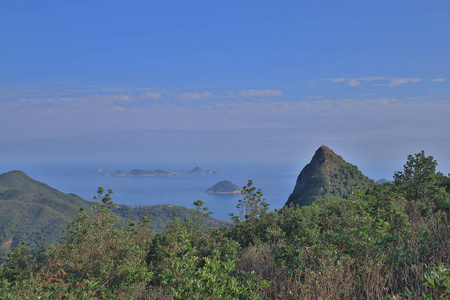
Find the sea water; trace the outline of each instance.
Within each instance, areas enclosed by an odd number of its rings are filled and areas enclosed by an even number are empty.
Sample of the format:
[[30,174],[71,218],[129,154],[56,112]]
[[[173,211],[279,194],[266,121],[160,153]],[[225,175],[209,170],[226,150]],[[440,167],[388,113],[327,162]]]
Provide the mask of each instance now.
[[[239,194],[210,194],[205,191],[221,180],[229,180],[241,187],[247,184],[248,180],[252,180],[255,187],[262,190],[263,196],[270,205],[270,210],[280,208],[284,205],[293,189],[298,175],[303,166],[284,163],[230,163],[180,164],[165,164],[154,162],[136,163],[61,161],[54,162],[8,162],[0,164],[0,173],[16,170],[21,170],[34,179],[42,182],[65,193],[73,193],[87,200],[92,200],[99,186],[113,190],[112,198],[115,203],[135,206],[169,204],[193,208],[193,201],[202,200],[208,206],[213,213],[213,217],[224,220],[230,220],[229,213],[239,214],[236,208],[238,200],[244,198]],[[133,169],[143,169],[147,170],[162,169],[169,171],[191,170],[198,166],[205,170],[220,171],[218,175],[209,174],[201,175],[182,174],[167,176],[129,176],[119,177],[113,176],[114,172],[119,169],[126,173]],[[102,168],[102,172],[96,172],[97,168]]]

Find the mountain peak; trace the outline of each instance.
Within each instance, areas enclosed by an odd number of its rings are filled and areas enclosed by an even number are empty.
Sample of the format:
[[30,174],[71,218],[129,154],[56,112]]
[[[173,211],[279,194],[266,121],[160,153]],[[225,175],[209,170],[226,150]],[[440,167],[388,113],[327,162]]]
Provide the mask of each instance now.
[[5,178],[20,177],[25,177],[29,178],[29,176],[27,174],[20,170],[14,170],[1,174],[0,175],[1,176]]
[[21,170],[15,170],[0,174],[0,191],[11,190],[21,190],[26,191],[32,193],[48,193],[54,196],[63,198],[67,195],[51,187],[46,184],[33,179]]
[[339,157],[338,155],[334,153],[331,149],[326,146],[323,145],[317,149],[312,159],[312,161],[319,161],[328,159],[332,157]]
[[318,151],[326,151],[335,153],[330,149],[330,148],[324,145],[323,145],[319,147],[317,151],[316,149],[316,153]]
[[285,205],[296,204],[301,206],[310,204],[314,201],[327,195],[332,195],[340,197],[347,197],[351,192],[352,186],[357,183],[363,188],[367,188],[374,184],[373,181],[361,173],[356,166],[346,162],[342,157],[334,153],[331,149],[326,146],[321,146],[315,153],[310,163],[304,167],[297,179],[296,186]]
[[27,174],[22,171],[18,170],[15,170],[0,174],[0,189],[21,189],[16,186],[21,186],[25,184],[29,184],[33,182],[33,178],[32,180]]

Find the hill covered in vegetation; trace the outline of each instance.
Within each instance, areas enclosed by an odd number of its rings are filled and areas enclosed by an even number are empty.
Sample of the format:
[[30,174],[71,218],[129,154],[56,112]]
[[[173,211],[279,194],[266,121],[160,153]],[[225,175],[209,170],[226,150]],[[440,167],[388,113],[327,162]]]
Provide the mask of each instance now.
[[66,228],[68,220],[76,217],[80,208],[90,212],[94,203],[81,198],[74,194],[65,194],[41,182],[34,180],[22,172],[17,170],[9,172],[0,175],[0,245],[6,245],[13,242],[16,243],[20,241],[36,246],[40,236],[43,237],[46,242],[55,243],[59,240],[63,230]]
[[355,184],[359,184],[362,189],[365,190],[374,185],[374,181],[370,179],[361,173],[356,166],[346,162],[342,157],[336,154],[326,146],[321,146],[315,153],[310,163],[304,167],[297,179],[297,181],[293,191],[286,202],[286,206],[293,205],[298,205],[302,206],[311,204],[318,199],[330,195],[344,198],[350,195],[352,188]]
[[57,245],[34,250],[22,245],[14,247],[0,268],[0,299],[282,299],[450,299],[450,287],[450,178],[436,171],[437,161],[423,152],[409,156],[403,170],[394,173],[394,181],[373,186],[366,190],[354,185],[351,193],[345,197],[328,194],[309,205],[286,207],[280,211],[270,212],[261,190],[254,188],[251,181],[242,190],[242,197],[237,206],[240,215],[233,216],[232,227],[208,227],[203,223],[210,213],[200,200],[196,202],[190,218],[182,219],[173,216],[158,234],[149,229],[149,218],[145,215],[125,228],[118,228],[110,193],[99,189],[98,196],[99,201],[93,219],[82,211],[64,233]]
[[[25,242],[34,248],[38,246],[41,237],[43,242],[56,244],[70,220],[77,217],[81,208],[89,217],[94,215],[93,207],[98,203],[87,201],[74,194],[65,194],[41,182],[34,180],[23,172],[18,170],[9,172],[0,175],[0,247],[4,249],[0,251],[5,252],[11,245],[15,245],[19,242]],[[127,226],[130,220],[137,220],[146,214],[152,217],[151,229],[161,230],[174,211],[180,218],[187,218],[191,210],[185,207],[170,205],[145,206],[133,207],[125,205],[118,205],[112,209],[112,213],[118,216],[118,226]],[[226,225],[230,222],[220,221],[209,217],[205,222],[219,226]]]

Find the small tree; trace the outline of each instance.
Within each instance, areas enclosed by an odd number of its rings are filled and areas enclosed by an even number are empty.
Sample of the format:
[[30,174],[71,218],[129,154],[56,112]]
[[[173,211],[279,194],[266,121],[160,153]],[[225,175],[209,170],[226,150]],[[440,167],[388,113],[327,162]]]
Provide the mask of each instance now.
[[394,185],[402,192],[408,201],[422,201],[421,207],[423,212],[435,212],[440,210],[449,212],[450,208],[450,179],[439,172],[436,173],[437,162],[430,156],[426,157],[424,151],[414,155],[415,156],[409,155],[403,172],[396,172],[394,175]]
[[229,214],[235,222],[243,221],[248,220],[255,219],[260,217],[268,211],[269,204],[267,203],[265,198],[262,198],[263,195],[260,189],[256,190],[256,187],[253,186],[252,180],[248,180],[247,186],[244,186],[241,192],[243,196],[243,199],[238,200],[237,208],[239,212],[239,216],[235,216],[234,214]]
[[204,222],[207,217],[213,214],[213,212],[209,211],[209,207],[205,207],[204,205],[203,207],[204,203],[202,200],[198,200],[193,203],[195,207],[195,209],[191,210],[189,214],[190,214],[192,222],[192,224],[195,228],[196,229],[200,229],[204,227]]
[[405,191],[407,199],[417,199],[424,196],[424,190],[429,184],[434,182],[436,178],[436,169],[437,163],[432,156],[425,156],[423,149],[420,153],[408,156],[403,172],[395,172],[394,177],[394,184],[401,189]]
[[247,185],[242,188],[243,199],[238,200],[237,208],[239,212],[239,215],[229,214],[234,222],[234,223],[228,236],[239,242],[242,246],[246,246],[258,243],[266,240],[266,236],[267,230],[272,228],[274,218],[268,211],[269,204],[266,201],[262,196],[263,195],[260,189],[257,190],[253,185],[252,180],[249,180]]

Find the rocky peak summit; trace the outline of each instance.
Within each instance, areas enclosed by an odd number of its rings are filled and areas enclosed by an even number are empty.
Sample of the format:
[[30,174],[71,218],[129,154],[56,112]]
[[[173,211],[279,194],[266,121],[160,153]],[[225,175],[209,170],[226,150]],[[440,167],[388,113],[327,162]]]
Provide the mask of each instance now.
[[336,161],[345,162],[342,158],[342,157],[334,153],[331,149],[326,146],[323,145],[317,149],[310,163],[313,166],[318,166],[322,164],[327,162]]
[[317,199],[328,195],[332,195],[342,197],[347,197],[351,192],[352,186],[357,183],[364,189],[368,188],[375,183],[370,179],[361,173],[356,166],[346,162],[342,157],[334,153],[331,149],[326,146],[320,146],[316,151],[310,163],[304,167],[297,179],[295,187],[286,204],[289,205],[293,204],[302,206],[311,204]]
[[314,157],[313,155],[313,160],[324,160],[328,157],[337,156],[331,149],[326,146],[322,145],[322,146],[317,149],[319,150],[316,150]]

